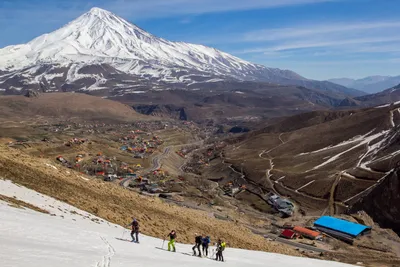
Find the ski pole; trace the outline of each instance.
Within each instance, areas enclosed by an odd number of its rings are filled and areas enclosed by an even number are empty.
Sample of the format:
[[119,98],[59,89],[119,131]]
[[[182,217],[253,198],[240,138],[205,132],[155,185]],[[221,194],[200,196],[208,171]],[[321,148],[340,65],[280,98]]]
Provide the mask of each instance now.
[[125,228],[123,228],[123,231],[121,239],[123,239],[125,234]]
[[165,240],[164,238],[162,245],[162,249],[164,249],[164,246]]

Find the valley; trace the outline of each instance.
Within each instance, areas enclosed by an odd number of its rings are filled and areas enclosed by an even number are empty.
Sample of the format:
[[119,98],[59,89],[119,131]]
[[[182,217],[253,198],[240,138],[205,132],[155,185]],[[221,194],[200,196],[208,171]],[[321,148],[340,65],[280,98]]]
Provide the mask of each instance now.
[[[80,198],[88,188],[83,187],[77,191],[84,183],[96,183],[104,190],[112,190],[121,195],[121,200],[135,196],[174,207],[203,212],[217,221],[231,223],[272,240],[273,244],[278,244],[279,227],[285,224],[298,225],[308,225],[317,218],[324,215],[336,216],[369,224],[374,228],[372,236],[357,239],[356,245],[350,245],[331,239],[322,242],[292,241],[289,245],[302,251],[307,256],[328,259],[338,259],[352,264],[356,258],[370,264],[385,263],[389,266],[397,260],[396,245],[391,248],[381,245],[398,239],[396,234],[378,226],[394,228],[397,217],[389,217],[369,210],[360,220],[357,216],[358,207],[362,207],[376,191],[387,191],[388,178],[396,175],[399,160],[397,127],[400,123],[399,103],[371,109],[331,112],[317,111],[281,118],[267,122],[268,126],[248,121],[251,131],[237,134],[221,131],[220,127],[210,124],[202,124],[162,117],[140,115],[131,108],[113,101],[84,95],[87,99],[83,107],[74,99],[81,94],[45,94],[35,97],[2,97],[10,104],[4,105],[2,118],[8,118],[1,123],[1,139],[3,144],[2,177],[68,202],[118,224],[127,214],[108,215],[116,206],[99,210],[100,204],[89,205],[91,197],[84,201]],[[76,192],[71,199],[59,186],[69,182],[56,178],[57,190],[43,188],[29,173],[35,170],[40,171],[39,177],[61,173],[78,177],[79,184],[74,185]],[[266,201],[271,193],[286,197],[295,204],[293,216],[282,216]],[[154,227],[149,225],[143,229],[144,233],[159,236]],[[231,235],[231,245],[250,249],[248,243],[235,242]],[[61,96],[63,101],[54,106],[48,104],[47,98],[54,100]],[[137,215],[143,221],[149,215],[145,212]],[[186,243],[191,241],[189,236],[181,234]],[[179,222],[180,229],[186,225],[185,219]],[[35,107],[39,111],[35,111],[39,116],[30,116]],[[96,100],[96,105],[90,106],[88,100]],[[21,100],[28,109],[20,109]],[[22,119],[31,123],[15,123]],[[174,219],[169,219],[173,225],[179,223]],[[374,255],[367,254],[370,249],[375,251]],[[374,205],[385,207],[375,200]],[[398,192],[385,193],[396,196]],[[369,215],[375,220],[372,224]]]
[[[269,67],[247,61],[211,47],[161,38],[104,9],[94,7],[59,29],[39,36],[28,43],[3,47],[0,51],[0,214],[6,218],[8,227],[14,223],[8,213],[34,218],[36,227],[42,229],[39,222],[47,224],[50,220],[65,230],[64,218],[72,221],[71,233],[95,228],[107,250],[96,266],[110,266],[113,256],[126,263],[129,256],[120,259],[113,247],[127,248],[109,240],[106,227],[122,229],[133,216],[140,222],[140,233],[144,234],[147,245],[162,240],[170,229],[176,229],[182,247],[187,248],[193,241],[195,233],[210,235],[214,239],[223,238],[228,243],[229,251],[243,253],[240,249],[260,251],[263,259],[280,258],[264,252],[300,257],[329,266],[335,261],[365,267],[400,267],[400,211],[397,205],[400,193],[400,87],[398,77],[376,76],[358,80],[352,79],[315,80],[304,77],[294,71]],[[237,265],[255,263],[233,257]],[[39,218],[35,211],[57,218]],[[79,240],[83,244],[94,246],[93,232],[89,243]],[[7,228],[0,236],[10,241]],[[98,256],[99,250],[95,246],[89,250]],[[24,219],[18,218],[15,225],[24,223]],[[39,202],[40,197],[54,204]],[[147,246],[142,251],[151,255]],[[22,242],[15,248],[27,246]]]

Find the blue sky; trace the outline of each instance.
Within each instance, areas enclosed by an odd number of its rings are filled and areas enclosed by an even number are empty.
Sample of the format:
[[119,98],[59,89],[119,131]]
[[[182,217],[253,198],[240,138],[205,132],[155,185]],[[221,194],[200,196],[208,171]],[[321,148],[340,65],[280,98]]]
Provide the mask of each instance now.
[[400,0],[394,0],[90,0],[0,0],[0,47],[27,42],[43,33],[50,32],[62,26],[95,6],[109,10],[136,24],[142,28],[158,36],[171,40],[191,42],[214,47],[247,60],[268,66],[294,70],[305,77],[317,79],[325,79],[339,77],[359,78],[371,75],[400,75]]

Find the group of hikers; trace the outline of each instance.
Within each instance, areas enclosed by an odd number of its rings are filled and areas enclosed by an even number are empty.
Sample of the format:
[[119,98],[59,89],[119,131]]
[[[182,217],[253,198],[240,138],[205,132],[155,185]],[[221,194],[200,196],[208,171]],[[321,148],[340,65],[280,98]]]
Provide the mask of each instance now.
[[[202,257],[201,250],[200,252],[200,247],[202,247],[203,255],[207,256],[208,258],[208,248],[211,241],[209,236],[202,235],[198,235],[196,232],[195,237],[195,244],[192,249],[193,251],[193,255],[196,256],[196,249],[198,250],[198,254],[197,256]],[[227,244],[220,239],[219,238],[216,244],[216,260],[219,261],[224,261],[223,254],[223,252]]]
[[[205,235],[198,235],[196,232],[195,237],[195,244],[192,249],[193,251],[193,256],[197,256],[202,257],[201,250],[205,256],[208,257],[209,251],[209,245],[211,241],[210,237]],[[133,221],[126,227],[132,227],[131,235],[132,239],[132,242],[139,243],[139,224],[137,220],[132,216]],[[222,240],[218,238],[218,242],[214,245],[216,245],[215,255],[216,255],[215,261],[224,261],[223,252],[226,247],[226,243]],[[168,243],[168,251],[176,252],[175,243],[177,236],[176,231],[172,230],[167,236],[170,240]],[[214,255],[210,256],[213,258]],[[198,253],[197,255],[196,248]]]
[[[202,257],[202,252],[207,257],[208,257],[209,243],[210,245],[211,241],[210,237],[203,234],[204,235],[198,235],[196,232],[195,237],[195,244],[192,249],[193,251],[193,256],[197,256]],[[226,247],[226,243],[220,239],[219,238],[216,244],[216,249],[215,253],[216,257],[215,260],[220,261],[224,261],[223,252],[224,251]],[[168,251],[172,251],[174,252],[176,251],[175,244],[175,240],[177,236],[175,230],[172,230],[167,236],[170,240],[168,244]],[[196,248],[198,253],[197,255],[196,250]],[[213,257],[214,255],[210,256]]]

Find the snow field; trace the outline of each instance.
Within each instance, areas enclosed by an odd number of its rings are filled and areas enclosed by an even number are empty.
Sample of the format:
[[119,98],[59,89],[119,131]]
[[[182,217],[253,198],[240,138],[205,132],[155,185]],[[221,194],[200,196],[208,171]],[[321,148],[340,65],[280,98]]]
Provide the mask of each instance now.
[[[159,239],[140,235],[140,244],[118,240],[118,238],[128,239],[130,231],[66,204],[23,187],[16,185],[9,181],[0,180],[0,194],[18,199],[47,210],[53,215],[43,214],[32,210],[15,208],[0,200],[0,255],[2,267],[24,267],[28,266],[53,267],[89,266],[98,267],[127,266],[131,267],[138,266],[160,266],[167,267],[186,266],[201,267],[205,265],[210,266],[246,266],[251,267],[256,266],[271,267],[275,266],[288,267],[339,267],[352,266],[346,264],[294,257],[276,254],[227,248],[224,255],[228,262],[222,263],[207,259],[203,259],[182,254],[183,253],[191,253],[191,245],[177,244],[177,253],[164,251],[156,248],[162,246],[163,241]],[[163,246],[166,248],[167,240]],[[166,229],[166,233],[172,229]]]

